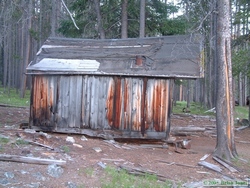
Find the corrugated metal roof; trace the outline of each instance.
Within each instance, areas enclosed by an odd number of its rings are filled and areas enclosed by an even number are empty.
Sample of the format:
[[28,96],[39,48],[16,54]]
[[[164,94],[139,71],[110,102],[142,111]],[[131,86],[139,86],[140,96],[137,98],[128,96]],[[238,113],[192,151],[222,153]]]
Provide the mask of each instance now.
[[[28,74],[77,74],[100,75],[117,75],[136,76],[169,77],[198,78],[203,76],[203,62],[201,62],[202,46],[201,37],[198,35],[182,35],[180,36],[170,36],[150,38],[116,39],[95,40],[87,39],[55,38],[48,38],[37,54],[36,58],[30,64],[27,68]],[[138,57],[142,62],[142,64],[138,64]]]

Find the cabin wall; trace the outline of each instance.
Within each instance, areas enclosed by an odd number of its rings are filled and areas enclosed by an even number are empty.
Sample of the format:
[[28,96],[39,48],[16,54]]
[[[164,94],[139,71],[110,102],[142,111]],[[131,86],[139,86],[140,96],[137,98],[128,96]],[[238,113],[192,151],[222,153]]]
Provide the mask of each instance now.
[[168,79],[133,77],[103,76],[75,75],[46,75],[37,75],[33,77],[33,86],[31,96],[31,102],[30,125],[41,129],[45,131],[56,131],[60,132],[62,130],[74,133],[84,129],[99,130],[119,130],[123,137],[164,137],[169,130],[170,116],[172,81]]

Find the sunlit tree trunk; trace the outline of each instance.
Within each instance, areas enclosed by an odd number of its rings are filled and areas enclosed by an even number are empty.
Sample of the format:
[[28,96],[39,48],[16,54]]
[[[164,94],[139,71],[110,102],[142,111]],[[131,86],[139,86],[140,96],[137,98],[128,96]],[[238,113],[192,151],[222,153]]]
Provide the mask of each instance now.
[[234,131],[233,110],[233,106],[232,79],[231,51],[231,42],[230,17],[230,0],[219,0],[217,6],[218,14],[217,29],[218,35],[216,43],[218,51],[218,66],[217,73],[218,77],[217,84],[216,112],[217,137],[217,144],[214,153],[217,156],[229,160],[237,156],[237,154],[234,139]]

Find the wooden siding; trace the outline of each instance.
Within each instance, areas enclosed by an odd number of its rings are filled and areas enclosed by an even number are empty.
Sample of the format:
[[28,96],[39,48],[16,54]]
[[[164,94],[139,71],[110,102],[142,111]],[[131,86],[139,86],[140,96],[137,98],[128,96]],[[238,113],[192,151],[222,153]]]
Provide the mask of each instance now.
[[33,76],[33,87],[31,97],[31,102],[30,125],[46,131],[51,131],[60,132],[63,130],[74,133],[78,132],[80,133],[87,129],[96,130],[117,130],[121,133],[122,137],[148,137],[161,138],[165,136],[169,128],[169,121],[171,98],[171,80],[140,77],[121,77],[80,75],[68,76],[64,75],[52,76],[36,76]]

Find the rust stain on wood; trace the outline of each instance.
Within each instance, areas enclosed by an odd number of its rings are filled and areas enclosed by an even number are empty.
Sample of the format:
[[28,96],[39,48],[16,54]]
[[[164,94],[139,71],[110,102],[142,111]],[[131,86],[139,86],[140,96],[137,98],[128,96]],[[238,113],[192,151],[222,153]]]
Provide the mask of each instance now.
[[109,126],[113,126],[113,106],[114,94],[114,90],[115,90],[113,82],[110,80],[109,82],[108,91],[106,105],[106,110],[107,118],[109,125]]
[[121,78],[115,77],[115,83],[114,100],[114,111],[113,116],[114,122],[113,126],[118,129],[120,128],[121,122],[121,118],[122,112],[121,114],[122,107],[121,109],[122,103],[122,91]]
[[149,80],[145,77],[144,76],[143,83],[143,90],[142,95],[141,99],[142,97],[141,108],[141,119],[142,117],[141,124],[141,133],[144,137],[146,126],[146,121],[145,106],[146,100],[145,102],[147,87],[147,80]]
[[[40,127],[44,130],[50,130],[56,127],[69,129],[74,128],[78,128],[83,129],[88,127],[92,129],[113,129],[130,132],[131,136],[137,132],[136,134],[147,137],[150,132],[159,132],[163,133],[166,132],[169,121],[169,107],[170,103],[169,94],[169,80],[157,79],[150,79],[146,77],[142,78],[118,77],[106,77],[105,79],[101,79],[92,77],[85,77],[86,80],[83,85],[79,84],[78,91],[83,91],[82,97],[77,97],[75,92],[68,92],[68,82],[57,82],[62,78],[44,77],[35,77],[33,83],[32,109],[31,118],[32,116],[33,125]],[[81,116],[71,115],[70,108],[69,105],[73,99],[74,104],[81,103]],[[92,88],[86,85],[90,81],[95,83]],[[103,84],[103,89],[96,89],[96,84],[99,86]],[[77,122],[72,128],[70,122]],[[65,94],[60,95],[61,91]],[[105,112],[100,109],[105,109]],[[97,82],[93,80],[100,80]],[[77,109],[74,113],[77,113]]]
[[129,126],[131,122],[131,105],[130,101],[131,99],[130,90],[131,92],[130,85],[131,87],[130,83],[129,85],[130,79],[125,78],[124,81],[124,130],[129,129]]

